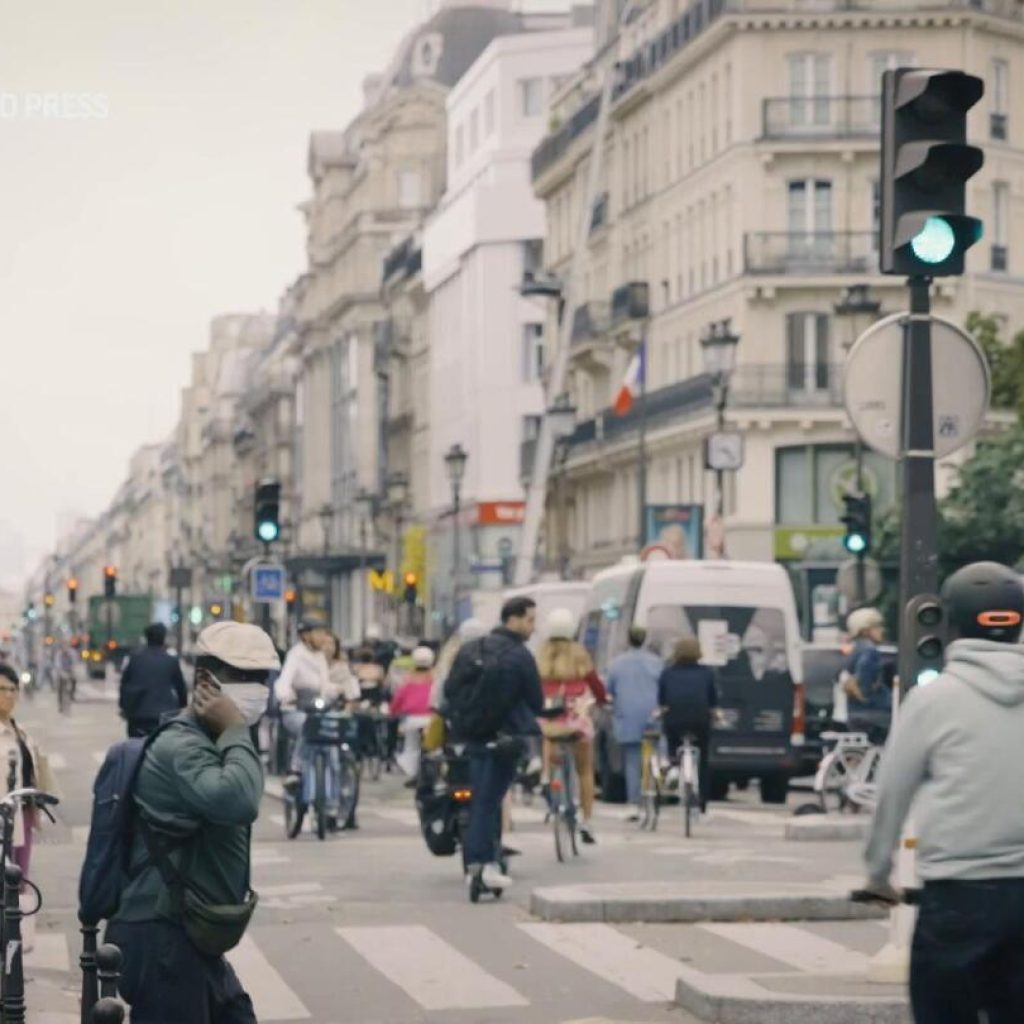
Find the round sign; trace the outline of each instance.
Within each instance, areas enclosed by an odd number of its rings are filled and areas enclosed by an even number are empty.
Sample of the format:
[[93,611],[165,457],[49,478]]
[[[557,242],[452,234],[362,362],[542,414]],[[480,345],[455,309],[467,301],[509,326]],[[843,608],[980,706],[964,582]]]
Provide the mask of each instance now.
[[672,560],[672,555],[668,548],[663,545],[657,543],[653,543],[646,546],[641,552],[640,559],[642,562],[653,561]]
[[[863,333],[851,349],[845,366],[843,380],[845,405],[854,427],[864,442],[883,455],[897,459],[903,454],[902,423],[903,393],[903,334],[909,314],[897,313],[880,320]],[[990,388],[989,368],[983,353],[971,336],[949,320],[931,316],[933,426],[933,447],[935,459],[949,456],[974,438],[989,406]]]

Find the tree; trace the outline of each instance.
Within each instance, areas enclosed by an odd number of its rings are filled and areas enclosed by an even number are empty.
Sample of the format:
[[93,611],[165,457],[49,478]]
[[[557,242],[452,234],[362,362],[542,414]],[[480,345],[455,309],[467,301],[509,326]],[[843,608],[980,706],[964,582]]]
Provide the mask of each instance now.
[[1002,336],[1003,325],[997,317],[973,311],[967,316],[966,329],[976,340],[984,352],[989,364],[992,380],[992,407],[999,409],[1014,409],[1024,422],[1024,330],[1018,331],[1009,344],[1005,343]]

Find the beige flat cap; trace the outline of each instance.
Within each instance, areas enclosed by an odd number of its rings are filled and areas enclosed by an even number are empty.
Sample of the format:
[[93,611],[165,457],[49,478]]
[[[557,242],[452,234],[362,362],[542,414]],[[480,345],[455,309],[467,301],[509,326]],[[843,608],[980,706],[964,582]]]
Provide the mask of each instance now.
[[280,668],[280,661],[271,639],[264,630],[252,624],[225,621],[215,623],[205,628],[198,637],[197,650],[198,654],[213,656],[236,668],[244,670],[268,671]]

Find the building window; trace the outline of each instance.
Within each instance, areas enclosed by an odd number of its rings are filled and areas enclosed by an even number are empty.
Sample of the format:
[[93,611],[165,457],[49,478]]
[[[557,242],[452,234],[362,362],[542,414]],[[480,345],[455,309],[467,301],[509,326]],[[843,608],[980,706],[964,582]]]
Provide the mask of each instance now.
[[1008,262],[1009,185],[1005,182],[994,182],[993,187],[993,223],[992,228],[993,238],[991,268],[994,271],[1006,272]]
[[523,260],[523,275],[525,279],[532,279],[543,270],[543,239],[529,239],[522,242]]
[[495,126],[495,92],[493,88],[487,92],[484,102],[484,136],[488,137],[493,133]]
[[531,323],[523,325],[521,362],[521,378],[524,383],[532,383],[542,379],[544,360],[543,337],[543,325],[539,323]]
[[454,163],[456,168],[460,167],[464,159],[464,130],[462,125],[458,125],[455,130]]
[[990,137],[995,140],[1004,141],[1008,138],[1007,123],[1008,81],[1009,73],[1008,62],[1004,59],[995,59],[992,63],[992,108],[990,114]]
[[789,181],[787,192],[787,256],[790,261],[819,263],[832,258],[835,241],[832,231],[832,182],[825,180],[809,179]]
[[478,109],[474,108],[470,115],[469,122],[469,153],[471,154],[475,152],[479,144],[479,114]]
[[872,108],[874,123],[879,124],[881,117],[881,93],[883,73],[887,70],[894,70],[901,67],[911,67],[916,65],[914,55],[906,51],[879,51],[869,55],[869,71],[868,94],[873,97]]
[[399,205],[400,209],[415,209],[422,205],[421,182],[420,172],[415,170],[404,170],[399,172],[398,179]]
[[803,53],[791,55],[787,58],[790,88],[790,123],[794,126],[824,125],[829,122],[830,58],[827,54]]
[[543,79],[537,78],[529,78],[519,80],[520,111],[524,117],[532,117],[540,115],[543,110]]
[[825,314],[810,312],[789,314],[786,318],[786,386],[793,391],[808,392],[828,390],[830,385],[829,340],[829,317]]

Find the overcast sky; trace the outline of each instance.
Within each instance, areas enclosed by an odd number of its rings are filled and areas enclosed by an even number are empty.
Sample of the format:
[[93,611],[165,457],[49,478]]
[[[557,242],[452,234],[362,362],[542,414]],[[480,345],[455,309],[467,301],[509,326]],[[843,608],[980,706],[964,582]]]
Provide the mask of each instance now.
[[[296,205],[307,196],[306,147],[310,130],[343,127],[360,108],[362,77],[385,66],[399,41],[432,7],[424,0],[0,0],[0,370],[4,386],[0,403],[0,583],[15,583],[54,542],[58,522],[102,510],[126,474],[128,458],[138,445],[163,439],[174,425],[191,352],[205,347],[209,319],[217,313],[274,309],[285,286],[304,269],[303,229]],[[528,9],[565,9],[566,0],[529,0]]]

